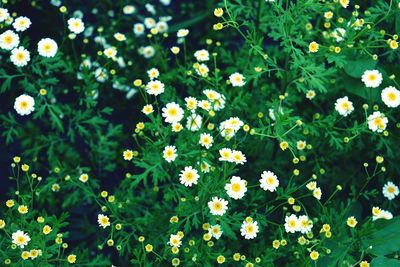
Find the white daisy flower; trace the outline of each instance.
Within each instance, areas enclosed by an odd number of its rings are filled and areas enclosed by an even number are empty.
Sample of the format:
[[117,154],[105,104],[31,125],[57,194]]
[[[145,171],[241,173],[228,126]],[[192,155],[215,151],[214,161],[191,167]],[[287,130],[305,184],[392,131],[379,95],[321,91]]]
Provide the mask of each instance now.
[[349,115],[353,111],[354,111],[353,103],[350,101],[349,100],[347,96],[345,96],[345,97],[337,99],[335,105],[335,110],[341,115],[345,117]]
[[231,161],[235,162],[236,164],[245,165],[243,164],[247,162],[246,156],[240,151],[234,150],[233,150],[232,149]]
[[53,57],[56,55],[58,48],[58,46],[56,42],[52,39],[48,38],[43,38],[45,39],[41,39],[38,43],[38,54],[44,57]]
[[302,234],[306,234],[312,230],[313,224],[311,220],[305,215],[300,215],[298,219],[299,226],[299,230]]
[[182,38],[187,36],[189,34],[189,30],[187,29],[180,29],[179,31],[178,29],[177,36],[178,38]]
[[11,54],[10,59],[13,64],[18,67],[22,67],[27,65],[30,60],[30,52],[23,47],[21,46],[22,47],[14,48],[11,52]]
[[306,186],[308,190],[313,191],[315,188],[316,190],[317,184],[315,181],[310,181],[312,182],[309,182]]
[[383,78],[382,79],[382,74],[377,70],[366,70],[363,74],[361,78],[362,82],[364,83],[366,87],[373,88],[375,88],[379,86],[382,82]]
[[145,26],[141,23],[138,23],[134,24],[134,34],[137,36],[143,35],[145,30]]
[[207,149],[208,149],[212,146],[213,142],[213,138],[210,134],[206,133],[202,133],[200,136],[199,144]]
[[231,162],[232,160],[232,150],[228,148],[223,148],[219,150],[219,152],[220,156],[219,161],[226,161]]
[[199,65],[195,70],[197,74],[203,77],[207,77],[209,72],[209,69],[207,65],[203,64],[199,64]]
[[6,21],[9,17],[10,15],[7,9],[3,8],[0,8],[0,23]]
[[181,121],[184,116],[184,111],[179,105],[174,102],[170,102],[172,103],[168,103],[165,107],[162,108],[162,116],[166,119],[164,119],[166,123],[175,123]]
[[190,110],[194,111],[197,107],[198,103],[197,99],[193,97],[186,97],[185,100],[187,109]]
[[186,166],[184,170],[182,170],[179,176],[180,176],[180,182],[187,187],[191,187],[193,184],[197,184],[198,180],[199,176],[200,177],[196,169],[192,169],[194,168],[190,166]]
[[221,226],[218,224],[214,225],[211,225],[209,229],[208,229],[210,236],[211,234],[214,238],[219,239],[221,236],[223,232],[221,229]]
[[244,86],[246,82],[243,80],[245,79],[243,75],[237,72],[235,72],[229,76],[230,83],[235,87],[240,87]]
[[67,22],[68,25],[68,29],[72,32],[76,34],[80,34],[81,33],[85,30],[85,26],[83,21],[79,18],[70,18]]
[[144,19],[144,24],[147,29],[150,29],[155,27],[156,26],[156,22],[154,18],[148,17]]
[[102,83],[108,80],[108,76],[107,69],[103,68],[97,68],[94,73],[95,77],[98,82]]
[[378,207],[373,207],[372,210],[372,214],[373,216],[372,221],[374,221],[380,219],[384,219],[389,220],[393,218],[393,216],[391,212],[381,209]]
[[108,216],[101,214],[99,214],[98,217],[98,223],[100,227],[105,228],[109,226],[110,226],[110,221]]
[[187,121],[186,128],[190,130],[191,131],[197,131],[201,128],[202,122],[202,117],[200,115],[193,113],[187,117]]
[[263,190],[272,192],[276,191],[276,189],[279,185],[279,181],[277,177],[273,172],[269,171],[264,171],[261,175],[261,179],[259,180],[260,184],[260,186]]
[[199,50],[194,53],[195,58],[196,56],[197,61],[201,62],[208,61],[209,59],[209,52],[207,50],[203,49],[201,50]]
[[390,86],[382,90],[381,95],[382,101],[389,107],[395,108],[399,106],[400,104],[400,91],[395,88],[396,87]]
[[149,58],[153,57],[155,54],[155,49],[151,46],[145,46],[145,48],[144,46],[142,50],[141,48],[141,53],[144,57],[148,59]]
[[142,113],[145,113],[143,114],[148,115],[154,112],[153,106],[150,104],[145,105],[142,109]]
[[167,32],[168,30],[168,26],[167,22],[163,21],[158,21],[160,22],[157,22],[156,26],[155,26],[158,31],[158,32],[163,33]]
[[165,85],[161,82],[158,80],[153,80],[155,81],[150,81],[146,86],[146,90],[148,94],[157,96],[163,93],[165,89]]
[[6,31],[0,35],[0,48],[7,50],[11,50],[19,45],[20,41],[19,36],[11,30],[8,30]]
[[393,200],[395,197],[399,195],[399,187],[392,182],[390,181],[383,186],[382,191],[383,195],[389,200]]
[[126,15],[130,15],[134,13],[135,13],[136,9],[135,6],[131,5],[127,5],[123,7],[123,13]]
[[117,49],[114,47],[108,47],[110,48],[106,48],[103,53],[104,53],[104,54],[107,58],[114,59],[116,57],[117,53]]
[[388,120],[382,112],[376,111],[374,113],[368,116],[367,120],[369,129],[375,132],[382,132],[386,129],[388,122]]
[[229,183],[225,185],[225,189],[230,197],[237,200],[243,198],[245,194],[247,191],[246,182],[247,184],[246,180],[242,180],[240,177],[236,176],[232,176]]
[[286,216],[285,218],[285,222],[284,226],[287,233],[294,233],[298,231],[299,231],[300,227],[299,221],[296,215],[292,214],[290,216]]
[[245,239],[254,239],[259,231],[258,221],[248,220],[244,220],[241,226],[240,232],[241,230],[241,235],[244,236]]
[[34,111],[34,105],[35,103],[34,98],[31,97],[31,96],[23,94],[24,95],[21,95],[15,99],[14,108],[18,114],[22,116],[27,115],[28,115]]
[[318,187],[316,187],[313,191],[313,195],[316,199],[320,200],[322,195],[322,190]]
[[158,78],[160,74],[158,69],[156,68],[151,68],[151,69],[147,71],[148,77],[152,80]]
[[225,214],[228,208],[228,201],[225,200],[221,198],[215,197],[213,197],[211,201],[208,202],[208,206],[212,215],[221,216]]
[[169,163],[175,161],[175,160],[177,157],[178,156],[177,151],[175,146],[166,146],[163,151],[163,158]]
[[20,247],[21,248],[23,248],[28,245],[28,244],[31,239],[28,234],[23,232],[24,231],[18,230],[12,234],[12,243]]
[[23,16],[16,18],[12,25],[17,32],[22,32],[26,30],[30,27],[31,23],[30,19],[24,16]]
[[179,235],[175,234],[171,234],[170,237],[168,244],[169,245],[173,247],[178,247],[178,248],[180,247],[182,243],[181,238]]

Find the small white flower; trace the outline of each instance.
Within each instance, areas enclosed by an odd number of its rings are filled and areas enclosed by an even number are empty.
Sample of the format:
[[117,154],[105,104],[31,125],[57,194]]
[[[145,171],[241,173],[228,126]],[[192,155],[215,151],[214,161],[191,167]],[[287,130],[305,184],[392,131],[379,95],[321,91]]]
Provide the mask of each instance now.
[[148,17],[144,19],[144,24],[148,30],[149,29],[154,28],[156,26],[156,22],[154,18]]
[[145,105],[142,109],[142,112],[146,115],[148,115],[154,112],[153,106],[150,104]]
[[85,26],[83,21],[79,18],[70,18],[67,22],[68,25],[68,29],[72,32],[76,34],[80,34],[81,33],[85,30]]
[[230,83],[235,87],[240,87],[244,86],[246,82],[244,80],[244,76],[241,74],[237,72],[232,74],[229,77]]
[[395,88],[396,87],[390,86],[382,90],[381,95],[382,101],[389,107],[395,108],[399,106],[400,104],[400,91]]
[[163,151],[163,157],[166,161],[170,163],[171,162],[175,161],[175,160],[177,157],[178,156],[177,151],[175,146],[166,146]]
[[194,55],[199,62],[208,61],[209,59],[209,52],[207,50],[203,49],[201,50],[199,50],[194,53]]
[[197,107],[198,103],[197,99],[193,97],[186,97],[185,100],[187,109],[190,110],[194,111]]
[[318,187],[316,187],[313,191],[313,195],[316,199],[320,200],[322,195],[322,190]]
[[162,108],[162,117],[166,118],[163,120],[167,123],[175,123],[181,121],[184,115],[184,111],[179,105],[174,102],[170,102],[172,103],[168,103],[165,107]]
[[382,82],[383,78],[382,79],[382,74],[377,70],[366,70],[363,74],[361,79],[363,83],[364,83],[366,87],[375,88],[379,86]]
[[380,219],[384,219],[389,220],[393,218],[393,216],[391,212],[381,209],[378,207],[373,207],[372,210],[372,216],[373,214],[372,221],[374,221]]
[[337,99],[335,105],[335,110],[341,115],[345,117],[349,115],[354,109],[352,102],[350,101],[349,100],[347,96],[345,96],[345,97]]
[[184,170],[182,170],[179,176],[180,176],[180,182],[187,187],[191,187],[193,184],[197,184],[198,180],[199,176],[200,177],[196,169],[192,169],[194,168],[190,166],[186,166]]
[[367,120],[369,129],[375,132],[382,132],[386,129],[388,122],[388,120],[382,112],[376,111],[374,113],[368,116]]
[[41,39],[38,43],[38,54],[44,57],[53,57],[56,55],[58,48],[58,46],[56,42],[52,39],[48,38],[43,38],[45,39]]
[[11,53],[10,59],[13,64],[18,67],[22,67],[27,65],[30,60],[30,54],[28,50],[21,46],[22,47],[14,48],[11,52]]
[[287,233],[294,233],[298,231],[299,231],[300,228],[299,221],[296,215],[292,214],[290,216],[286,216],[285,218],[285,222],[284,226]]
[[3,8],[0,8],[0,23],[6,21],[9,17],[10,15],[7,9]]
[[168,26],[167,22],[163,21],[159,21],[158,23],[157,21],[156,28],[159,31],[157,32],[164,33],[168,31]]
[[218,224],[214,225],[211,225],[209,229],[208,229],[210,236],[211,234],[214,238],[219,239],[221,236],[223,232],[221,229],[221,226]]
[[232,150],[228,148],[223,148],[219,150],[219,152],[220,156],[219,161],[226,161],[231,162],[232,158]]
[[259,228],[258,223],[259,222],[250,220],[251,221],[246,220],[242,223],[241,227],[240,232],[241,230],[241,235],[244,236],[245,239],[254,239],[259,231]]
[[189,30],[187,29],[180,29],[179,31],[178,29],[177,36],[178,38],[182,38],[187,36],[189,34]]
[[18,230],[12,234],[12,243],[20,247],[21,248],[23,248],[28,245],[28,244],[31,239],[28,234],[23,232],[24,231]]
[[126,15],[130,15],[134,13],[135,13],[136,10],[135,6],[131,5],[126,5],[125,7],[124,5],[123,12]]
[[232,150],[231,161],[237,163],[235,164],[245,165],[243,164],[247,162],[246,156],[240,151],[236,150]]
[[337,41],[335,42],[339,42],[343,41],[346,36],[346,30],[342,28],[336,28],[332,33],[333,38]]
[[202,133],[200,136],[199,144],[207,149],[208,149],[212,146],[213,142],[213,138],[210,134],[206,133]]
[[228,201],[225,200],[221,198],[215,197],[213,197],[211,201],[208,202],[208,206],[210,210],[211,214],[218,216],[218,215],[221,216],[225,214],[228,208]]
[[10,30],[8,30],[6,31],[0,35],[0,48],[7,50],[11,50],[19,45],[20,41],[19,37],[17,34]]
[[117,53],[117,49],[114,47],[108,47],[110,48],[106,48],[103,53],[104,53],[104,54],[107,58],[111,58],[112,59],[116,57]]
[[134,32],[136,36],[139,36],[144,34],[145,28],[143,24],[141,23],[137,23],[135,24],[134,25]]
[[190,130],[191,131],[197,131],[201,128],[202,122],[202,117],[200,115],[193,113],[187,117],[187,121],[186,128]]
[[299,226],[299,230],[302,234],[306,234],[312,230],[313,224],[311,220],[305,215],[300,215],[298,219]]
[[17,18],[16,18],[13,24],[14,29],[18,32],[22,32],[26,30],[30,27],[31,23],[30,19],[24,16],[22,16]]
[[158,95],[163,93],[165,89],[165,85],[161,82],[157,80],[153,80],[155,81],[150,81],[146,86],[146,90],[148,94],[157,96]]
[[383,186],[382,191],[383,195],[389,200],[393,200],[395,197],[399,195],[399,187],[392,182],[389,181]]
[[230,183],[229,183],[225,185],[225,189],[230,197],[237,200],[243,198],[246,192],[247,192],[246,181],[237,176],[232,176]]
[[180,247],[182,243],[181,238],[179,235],[175,234],[171,234],[170,237],[168,244],[169,245],[173,247],[178,247],[178,248]]
[[14,108],[18,114],[22,116],[24,115],[28,115],[34,111],[34,106],[35,102],[33,98],[31,96],[23,94],[15,99]]
[[108,216],[101,214],[99,214],[98,217],[98,223],[100,227],[105,228],[109,226],[110,226],[110,221]]
[[261,175],[261,179],[259,180],[260,184],[260,186],[263,190],[272,192],[276,191],[276,189],[279,185],[279,181],[277,177],[273,172],[269,171],[264,171]]
[[151,69],[147,71],[148,77],[152,80],[158,78],[160,74],[158,69],[156,68],[151,68]]

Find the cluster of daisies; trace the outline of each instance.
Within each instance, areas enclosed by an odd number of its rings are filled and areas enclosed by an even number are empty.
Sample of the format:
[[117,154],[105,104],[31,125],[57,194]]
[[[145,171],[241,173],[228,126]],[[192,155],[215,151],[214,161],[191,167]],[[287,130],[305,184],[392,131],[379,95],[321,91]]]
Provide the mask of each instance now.
[[[384,131],[388,124],[388,118],[381,111],[375,111],[367,117],[367,123],[368,127],[371,131],[380,133]],[[381,98],[383,102],[387,107],[392,108],[397,108],[400,104],[400,91],[392,86],[388,86],[381,91]],[[378,70],[366,70],[362,75],[361,79],[367,88],[378,88],[381,84],[383,80],[382,75]],[[351,102],[347,96],[337,99],[335,106],[335,110],[341,115],[345,117],[352,113],[354,109],[353,103]]]

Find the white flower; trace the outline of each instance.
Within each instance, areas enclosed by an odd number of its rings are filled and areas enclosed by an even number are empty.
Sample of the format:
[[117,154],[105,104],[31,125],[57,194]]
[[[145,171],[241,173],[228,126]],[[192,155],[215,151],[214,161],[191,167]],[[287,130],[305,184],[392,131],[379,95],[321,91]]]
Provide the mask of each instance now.
[[363,74],[361,78],[362,82],[364,83],[366,87],[375,88],[379,86],[382,82],[383,78],[382,79],[382,74],[377,70],[366,70]]
[[156,26],[156,22],[154,18],[148,17],[144,19],[144,24],[148,30],[149,29],[154,28]]
[[375,132],[382,132],[386,129],[388,122],[388,120],[383,113],[377,111],[372,114],[368,116],[367,120],[369,129]]
[[194,53],[194,55],[199,62],[208,61],[209,59],[209,52],[207,50],[203,49],[201,50],[199,50]]
[[310,181],[312,182],[309,182],[306,186],[308,190],[313,191],[315,188],[316,190],[317,184],[315,181]]
[[56,55],[58,48],[58,46],[56,42],[52,39],[48,38],[43,38],[45,39],[41,39],[38,43],[38,54],[44,57],[53,57]]
[[141,54],[146,58],[150,58],[154,56],[155,54],[155,49],[151,46],[145,46],[145,48],[144,46],[142,50],[141,48]]
[[226,161],[231,162],[232,160],[232,150],[228,148],[223,148],[219,150],[219,152],[220,156],[219,161]]
[[150,81],[146,86],[146,90],[148,94],[157,96],[158,95],[163,93],[165,89],[165,85],[161,82],[157,80],[153,80],[155,81]]
[[152,80],[158,78],[160,73],[159,74],[159,70],[156,68],[151,68],[151,69],[147,71],[148,77]]
[[148,115],[154,112],[153,106],[150,104],[145,105],[142,109],[142,112],[146,115]]
[[397,196],[399,195],[399,187],[394,184],[394,183],[389,181],[383,186],[382,191],[383,194],[387,199],[392,200]]
[[259,231],[258,221],[246,220],[244,220],[241,226],[240,232],[241,230],[241,235],[244,236],[245,239],[254,239]]
[[171,234],[170,237],[168,244],[169,245],[173,247],[178,247],[178,248],[180,247],[182,243],[181,241],[181,237],[179,235],[175,234]]
[[157,32],[164,33],[168,31],[168,24],[164,21],[159,21],[158,23],[157,21],[156,28],[159,31]]
[[190,110],[194,111],[197,107],[197,105],[198,103],[196,98],[192,97],[186,97],[185,100],[187,109]]
[[184,111],[179,105],[174,102],[170,102],[172,103],[168,103],[165,107],[162,108],[162,116],[166,119],[164,119],[166,123],[175,123],[181,121],[184,115]]
[[316,95],[315,91],[313,90],[308,90],[306,94],[306,98],[310,100],[312,100]]
[[178,154],[176,153],[177,151],[175,146],[166,146],[163,151],[163,157],[166,161],[170,163],[171,162],[175,161],[176,157],[177,159]]
[[284,226],[287,233],[294,233],[298,231],[299,231],[300,228],[299,221],[296,215],[292,214],[290,216],[286,216],[285,218],[285,222]]
[[11,52],[10,60],[12,61],[15,66],[20,67],[26,66],[30,60],[30,54],[28,50],[27,50],[22,46],[18,48],[14,48]]
[[126,5],[125,7],[124,5],[123,12],[123,13],[127,15],[131,15],[131,14],[135,13],[136,9],[135,6],[131,5]]
[[400,104],[400,91],[395,88],[396,87],[390,86],[382,90],[381,95],[382,101],[389,107],[395,108],[399,106]]
[[207,149],[208,149],[212,146],[213,142],[213,138],[210,134],[206,133],[202,133],[200,136],[199,144]]
[[179,176],[180,176],[180,182],[187,187],[191,187],[193,184],[197,184],[198,180],[199,176],[200,177],[196,169],[192,169],[194,168],[190,166],[186,166],[184,170],[182,170]]
[[246,82],[244,80],[244,76],[241,74],[237,72],[235,72],[229,76],[230,83],[235,87],[240,87],[244,86]]
[[340,42],[344,40],[344,37],[346,37],[346,30],[342,28],[336,28],[332,33],[332,35],[336,41],[336,42]]
[[71,18],[67,21],[68,25],[68,29],[72,32],[76,34],[78,34],[82,33],[85,29],[84,22],[79,18]]
[[259,180],[260,184],[260,186],[263,190],[272,192],[276,191],[276,189],[279,185],[279,181],[277,177],[273,172],[269,171],[264,171],[261,175],[261,179]]
[[7,50],[11,50],[19,45],[20,41],[19,37],[17,34],[10,30],[8,30],[6,31],[0,35],[0,48]]
[[12,234],[12,243],[20,247],[20,248],[24,248],[29,242],[31,240],[28,234],[23,232],[24,231],[18,230]]
[[104,53],[104,54],[107,58],[111,58],[111,59],[116,57],[117,53],[117,49],[114,47],[108,47],[110,48],[106,48],[103,53]]
[[143,24],[141,23],[137,23],[135,24],[134,25],[134,32],[136,36],[139,36],[144,34],[145,28]]
[[219,239],[221,236],[223,232],[221,229],[221,226],[218,224],[214,225],[211,225],[209,229],[208,229],[210,236],[211,234],[214,238]]
[[202,117],[200,115],[193,113],[187,117],[187,121],[186,128],[190,130],[191,131],[197,131],[201,128],[202,122]]
[[337,99],[335,105],[335,110],[341,115],[345,117],[349,115],[354,109],[353,105],[351,101],[349,101],[347,96],[345,96],[345,97]]
[[239,199],[243,198],[246,192],[247,192],[246,181],[237,176],[232,176],[230,183],[225,185],[225,189],[230,197],[234,199]]
[[14,29],[18,32],[22,32],[26,30],[30,27],[31,23],[30,19],[24,16],[22,16],[17,18],[16,18],[13,24]]
[[232,149],[231,161],[236,162],[234,163],[244,165],[247,161],[245,156],[241,151],[233,150]]
[[341,5],[343,8],[347,8],[349,4],[350,0],[341,0],[339,1]]
[[95,71],[95,77],[97,81],[102,83],[106,81],[108,78],[108,76],[107,69],[103,68],[97,68]]
[[211,201],[208,202],[208,206],[210,210],[211,214],[215,215],[219,215],[221,216],[225,214],[228,208],[228,201],[225,200],[221,198],[215,197],[213,197]]
[[378,207],[373,207],[372,210],[372,214],[373,216],[372,221],[374,221],[378,219],[384,219],[389,220],[393,218],[393,216],[391,212],[384,210],[383,210]]
[[320,200],[322,195],[322,192],[320,188],[318,187],[316,187],[313,191],[313,195],[316,199]]
[[198,66],[195,70],[197,74],[203,77],[207,77],[209,72],[209,70],[208,66],[202,63],[203,64],[199,64]]
[[303,216],[299,216],[298,220],[299,226],[299,230],[302,234],[306,234],[306,233],[310,232],[313,226],[313,224],[311,220],[305,215],[301,215]]
[[24,95],[21,95],[15,99],[14,108],[18,114],[22,116],[24,115],[28,115],[34,111],[34,106],[35,102],[33,98],[31,96],[23,94]]
[[120,32],[116,33],[115,32],[114,37],[116,40],[121,42],[126,41],[126,38],[125,34],[119,33]]
[[189,30],[187,29],[180,29],[179,31],[178,29],[177,36],[178,38],[182,38],[187,36],[189,34]]
[[198,106],[204,110],[209,111],[211,110],[211,103],[207,100],[202,100],[198,102]]
[[0,8],[0,23],[5,21],[9,18],[9,14],[8,10],[4,8]]
[[105,228],[109,226],[110,226],[110,221],[108,216],[101,214],[99,214],[98,217],[98,223],[100,227]]

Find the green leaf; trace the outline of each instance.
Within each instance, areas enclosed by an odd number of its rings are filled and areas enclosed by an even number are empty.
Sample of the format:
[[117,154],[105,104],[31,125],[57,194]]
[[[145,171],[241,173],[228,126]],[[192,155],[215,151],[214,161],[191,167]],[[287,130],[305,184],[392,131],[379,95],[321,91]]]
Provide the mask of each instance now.
[[400,261],[395,259],[391,259],[384,257],[378,257],[374,259],[373,259],[370,264],[371,267],[396,267],[400,266]]
[[372,59],[370,56],[362,55],[354,53],[349,53],[346,58],[346,64],[344,65],[344,69],[346,73],[350,76],[354,78],[360,78],[365,71],[366,70],[370,70],[374,69],[377,63],[377,61]]

